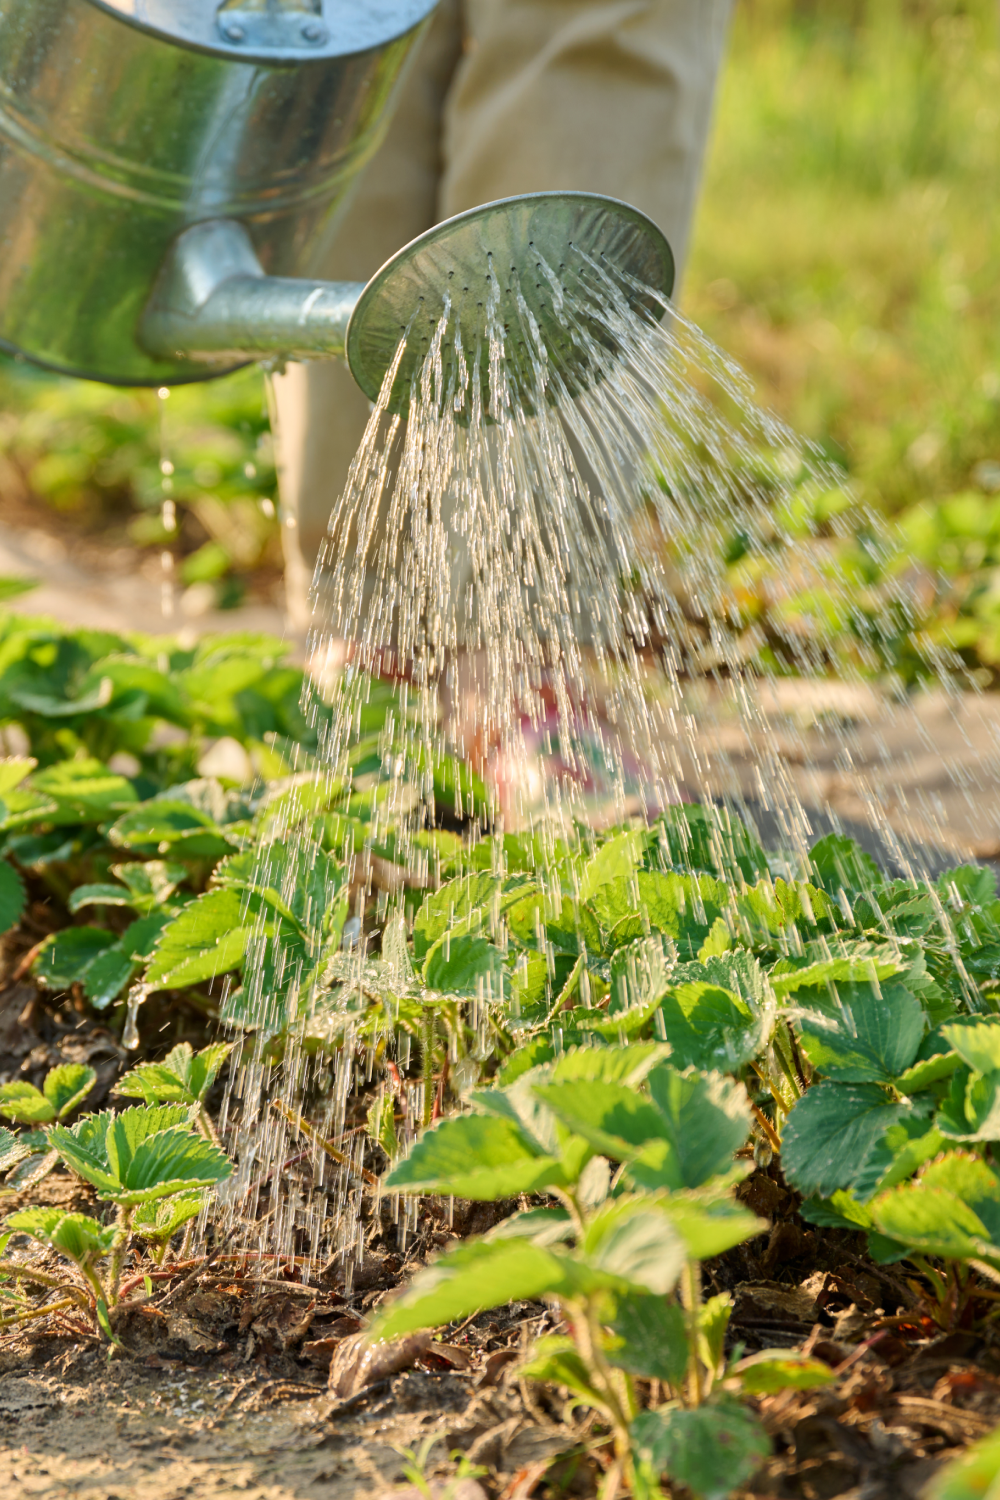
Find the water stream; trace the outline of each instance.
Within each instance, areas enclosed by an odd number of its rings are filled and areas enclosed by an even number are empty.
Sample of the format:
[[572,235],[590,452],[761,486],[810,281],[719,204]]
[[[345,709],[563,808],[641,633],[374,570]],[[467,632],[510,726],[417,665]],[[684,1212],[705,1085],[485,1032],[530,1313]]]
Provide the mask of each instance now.
[[[448,295],[443,296],[429,350],[413,371],[407,420],[389,410],[407,341],[404,335],[332,519],[315,582],[312,715],[332,704],[319,765],[329,782],[351,787],[373,690],[395,683],[399,707],[378,742],[390,775],[370,831],[373,842],[391,826],[397,862],[433,884],[435,860],[426,835],[446,817],[473,852],[478,842],[521,827],[571,839],[587,828],[650,819],[668,803],[723,801],[758,829],[778,868],[795,870],[814,838],[847,819],[897,872],[918,879],[995,820],[1000,718],[973,696],[955,661],[909,641],[935,692],[908,692],[893,663],[916,618],[906,578],[881,577],[889,546],[881,523],[845,494],[843,473],[757,404],[744,373],[652,290],[591,259],[568,290],[556,268],[543,264],[564,354],[554,355],[522,297],[502,322],[497,278],[492,277],[486,339],[465,349]],[[339,1048],[310,1057],[292,1038],[277,1062],[260,1046],[234,1071],[222,1121],[238,1147],[239,1171],[225,1193],[226,1214],[261,1251],[350,1267],[362,1257],[363,1134],[350,1124],[349,1102],[381,1066],[405,1114],[404,1141],[427,1117],[420,1081],[406,1082],[411,1034],[401,1028],[383,1053],[346,1018]],[[402,892],[379,885],[369,858],[339,960],[344,1003],[362,990],[374,940],[385,954]],[[935,750],[936,735],[958,723],[975,753],[955,767]],[[295,1113],[305,1099],[318,1134],[334,1143],[340,1161],[297,1131]],[[271,832],[294,839],[305,807],[291,796]],[[413,1228],[416,1202],[391,1206],[401,1246]],[[271,1002],[262,968],[246,987],[262,1014]],[[442,805],[431,768],[453,763],[448,806]],[[852,537],[860,560],[850,573],[837,560]],[[755,580],[767,562],[767,611]],[[256,1210],[265,1185],[270,1202],[265,1219]]]

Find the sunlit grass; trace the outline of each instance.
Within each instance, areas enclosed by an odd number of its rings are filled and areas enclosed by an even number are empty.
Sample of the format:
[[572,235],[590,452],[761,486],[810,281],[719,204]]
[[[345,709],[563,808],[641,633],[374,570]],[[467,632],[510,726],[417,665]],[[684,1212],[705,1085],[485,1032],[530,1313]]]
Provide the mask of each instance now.
[[901,5],[897,0],[828,0],[810,6],[782,0],[745,0],[737,8],[684,298],[685,309],[752,372],[762,399],[845,461],[864,496],[891,511],[969,487],[1000,488],[1000,473],[988,465],[1000,457],[1000,212],[996,193],[1000,163],[1000,53],[994,0]]

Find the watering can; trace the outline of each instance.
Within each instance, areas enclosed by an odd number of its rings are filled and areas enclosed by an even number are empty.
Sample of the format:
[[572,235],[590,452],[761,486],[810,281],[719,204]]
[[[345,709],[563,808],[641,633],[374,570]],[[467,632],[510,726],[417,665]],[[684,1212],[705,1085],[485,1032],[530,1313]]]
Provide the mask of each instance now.
[[[365,284],[321,281],[312,274],[338,224],[352,181],[376,151],[434,0],[0,0],[0,346],[56,371],[117,385],[168,385],[215,377],[249,361],[344,356],[365,393],[375,400],[405,330],[410,369],[429,344],[446,293],[467,350],[485,330],[484,276],[502,272],[499,296],[525,298],[545,338],[560,338],[535,271],[541,256],[570,277],[581,256],[602,256],[669,297],[673,280],[672,253],[658,228],[635,208],[592,193],[542,193],[485,205],[444,222],[402,249]],[[406,409],[406,364],[392,392],[397,409]]]

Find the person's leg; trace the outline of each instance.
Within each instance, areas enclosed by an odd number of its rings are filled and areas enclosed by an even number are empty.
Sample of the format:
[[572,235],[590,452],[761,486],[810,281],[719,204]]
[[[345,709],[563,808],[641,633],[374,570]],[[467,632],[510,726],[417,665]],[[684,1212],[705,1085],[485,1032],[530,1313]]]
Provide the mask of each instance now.
[[[385,141],[362,176],[328,253],[312,270],[325,279],[366,281],[396,250],[436,222],[440,168],[440,112],[461,51],[460,0],[443,0],[405,84]],[[367,424],[370,406],[342,359],[289,364],[285,373],[274,378],[276,439],[282,508],[287,608],[292,627],[303,632],[309,623],[308,593],[314,565],[334,505],[344,487],[351,462]]]
[[679,269],[685,258],[711,116],[713,96],[732,0],[464,0],[468,41],[447,99],[444,126],[444,169],[439,207],[442,218],[490,199],[533,191],[576,189],[600,192],[627,201],[650,215],[668,235]]

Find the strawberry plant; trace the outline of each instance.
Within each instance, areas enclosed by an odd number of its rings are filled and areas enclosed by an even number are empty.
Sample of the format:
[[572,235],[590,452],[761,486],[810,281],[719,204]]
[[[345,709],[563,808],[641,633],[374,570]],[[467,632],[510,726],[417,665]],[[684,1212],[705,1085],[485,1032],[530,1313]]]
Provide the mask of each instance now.
[[144,1063],[125,1074],[115,1085],[115,1092],[122,1097],[143,1099],[147,1105],[180,1103],[188,1107],[202,1132],[209,1139],[218,1143],[210,1118],[205,1107],[205,1101],[223,1063],[233,1048],[231,1043],[213,1043],[195,1054],[189,1042],[176,1045],[159,1063]]
[[[544,1193],[554,1205],[516,1212],[481,1240],[469,1240],[440,1257],[379,1315],[370,1332],[372,1340],[455,1321],[509,1298],[548,1298],[558,1304],[570,1334],[540,1339],[521,1374],[560,1384],[604,1416],[613,1436],[616,1464],[606,1483],[611,1494],[625,1477],[635,1493],[654,1494],[663,1470],[701,1495],[721,1495],[754,1472],[769,1445],[749,1412],[735,1402],[733,1391],[827,1383],[827,1367],[778,1355],[727,1365],[723,1344],[731,1305],[728,1294],[702,1299],[698,1264],[760,1230],[760,1222],[731,1199],[731,1187],[741,1174],[732,1161],[749,1129],[745,1095],[717,1075],[677,1070],[664,1061],[665,1047],[648,1043],[574,1050],[525,1072],[511,1085],[471,1093],[472,1113],[447,1119],[427,1131],[385,1179],[386,1189],[498,1200],[524,1193]],[[671,1395],[656,1412],[640,1412],[633,1377],[659,1379]],[[714,1449],[694,1434],[725,1433]]]

